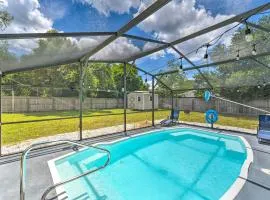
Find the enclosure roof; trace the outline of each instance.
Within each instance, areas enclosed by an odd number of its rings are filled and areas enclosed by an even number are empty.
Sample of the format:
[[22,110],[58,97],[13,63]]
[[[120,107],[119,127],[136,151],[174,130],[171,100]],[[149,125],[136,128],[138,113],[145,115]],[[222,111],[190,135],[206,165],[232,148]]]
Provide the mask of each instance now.
[[[123,26],[118,31],[112,32],[82,32],[54,33],[50,32],[46,33],[31,33],[9,34],[0,34],[0,40],[9,44],[13,43],[15,41],[32,44],[34,42],[45,40],[49,41],[47,48],[37,54],[33,55],[30,53],[24,55],[24,53],[14,55],[12,58],[8,57],[0,61],[1,73],[8,73],[34,69],[78,62],[84,62],[88,61],[93,62],[106,62],[106,63],[121,62],[119,63],[134,61],[137,59],[144,57],[164,49],[170,48],[182,57],[191,65],[192,69],[202,68],[204,65],[197,66],[193,61],[182,53],[180,49],[175,47],[175,46],[201,36],[210,32],[235,23],[244,23],[251,16],[257,13],[270,9],[270,3],[267,3],[258,7],[215,24],[173,41],[168,42],[129,34],[127,32],[150,16],[171,1],[169,0],[160,0],[153,3]],[[260,27],[252,22],[248,22],[249,25],[263,31],[269,32],[268,27]],[[132,44],[136,47],[129,50],[128,46],[121,46],[121,41],[126,41],[126,44]],[[119,54],[112,54],[108,49],[119,49],[121,50]],[[60,41],[56,39],[61,39],[60,48],[53,45],[55,43]],[[262,52],[263,55],[268,54],[268,51]],[[251,55],[245,55],[248,59]],[[222,60],[222,62],[226,62],[226,60]]]

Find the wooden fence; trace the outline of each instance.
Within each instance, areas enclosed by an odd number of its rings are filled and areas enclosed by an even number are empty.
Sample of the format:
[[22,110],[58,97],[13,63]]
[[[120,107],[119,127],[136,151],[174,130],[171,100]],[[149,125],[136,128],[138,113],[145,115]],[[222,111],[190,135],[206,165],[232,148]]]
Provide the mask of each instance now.
[[[258,116],[256,115],[264,113],[260,111],[259,111],[239,105],[221,100],[217,99],[214,99],[209,102],[206,103],[203,99],[199,98],[178,98],[174,99],[174,107],[178,107],[181,110],[200,112],[204,112],[210,108],[215,109],[220,113],[225,114],[241,115],[254,116]],[[242,102],[242,103],[258,108],[270,111],[270,99],[268,100],[254,100],[247,102]],[[160,108],[170,108],[171,106],[171,98],[159,98]]]
[[[74,97],[55,97],[49,98],[37,97],[15,96],[14,97],[10,96],[2,96],[2,108],[3,112],[15,113],[26,112],[35,112],[56,111],[60,111],[79,110],[79,99]],[[104,109],[119,108],[123,108],[123,100],[115,98],[84,98],[83,109]]]
[[[2,96],[2,106],[3,112],[15,113],[26,112],[35,112],[56,111],[60,111],[79,110],[79,99],[74,97],[56,97],[48,98],[38,97],[16,96]],[[208,103],[199,98],[174,98],[174,107],[180,108],[180,110],[184,110],[200,112],[204,112],[208,109],[212,108],[216,109],[219,113],[228,114],[241,115],[245,115],[254,116],[263,113],[258,111],[231,103],[220,100],[212,100]],[[104,109],[123,108],[123,99],[113,98],[85,98],[83,105],[83,109]],[[252,106],[266,110],[270,110],[270,100],[254,100],[245,103]],[[162,109],[167,108],[171,108],[171,98],[165,98],[159,97],[159,108]]]

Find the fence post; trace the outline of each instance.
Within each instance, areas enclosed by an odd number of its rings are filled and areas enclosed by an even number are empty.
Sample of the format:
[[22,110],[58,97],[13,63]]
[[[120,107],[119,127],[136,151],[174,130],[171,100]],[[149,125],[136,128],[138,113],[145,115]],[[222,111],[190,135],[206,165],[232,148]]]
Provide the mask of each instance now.
[[14,92],[14,88],[12,83],[12,92],[11,90],[12,96],[12,113],[16,112],[15,111],[15,105]]
[[82,134],[83,124],[82,118],[83,114],[83,109],[82,111],[83,105],[83,83],[84,73],[83,68],[85,63],[81,62],[80,63],[80,68],[79,66],[80,75],[79,80],[80,78],[79,83],[79,130],[80,128],[79,133],[79,140],[82,140],[83,138]]
[[90,108],[93,109],[93,98],[91,97],[89,98],[90,102]]
[[26,104],[27,108],[26,107],[28,113],[29,111],[30,113],[30,97],[26,97],[26,102],[27,106]]
[[0,156],[2,156],[2,72],[0,72]]
[[127,102],[127,98],[126,83],[126,63],[124,63],[124,131],[126,136],[126,130],[127,132],[126,125],[126,116]]
[[52,97],[52,111],[56,111],[56,106],[55,97]]
[[171,108],[173,111],[174,107],[174,98],[173,94],[174,96],[173,91],[171,91],[171,96],[172,104]]

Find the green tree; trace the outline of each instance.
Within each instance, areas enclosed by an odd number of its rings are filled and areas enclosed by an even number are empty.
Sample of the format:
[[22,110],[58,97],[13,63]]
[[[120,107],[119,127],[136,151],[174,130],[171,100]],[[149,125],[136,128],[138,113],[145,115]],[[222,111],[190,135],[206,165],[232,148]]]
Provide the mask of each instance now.
[[[179,73],[173,73],[165,75],[162,75],[158,77],[161,81],[169,87],[174,90],[179,90],[179,91],[183,90],[190,89],[194,88],[194,81],[190,79],[192,78],[187,76],[189,75],[188,74],[182,71],[177,72]],[[162,95],[164,96],[166,95],[170,95],[170,90],[163,85],[163,84],[158,82],[157,92]],[[179,70],[179,63],[168,63],[167,71]]]
[[[79,63],[75,63],[73,64],[47,67],[28,71],[9,74],[3,79],[4,84],[11,85],[15,88],[15,95],[38,95],[46,97],[49,96],[77,96],[79,87]],[[69,55],[77,54],[80,50],[76,42],[68,38],[59,37],[42,39],[37,40],[37,47],[33,49],[30,53],[24,55],[17,59],[16,56],[9,52],[9,43],[1,44],[0,53],[1,58],[9,62],[20,62],[20,66],[27,65],[41,65],[50,61],[53,63],[58,60],[65,59]],[[123,96],[122,92],[123,84],[123,64],[117,64],[109,65],[101,63],[89,63],[85,70],[83,85],[84,85],[84,92],[85,96],[98,97],[114,97]],[[127,89],[130,91],[147,89],[147,85],[143,82],[142,78],[138,75],[138,70],[130,65],[127,65]],[[49,32],[54,33],[57,31],[51,29]],[[60,90],[56,88],[67,88]],[[117,92],[108,92],[110,91],[119,91]]]
[[[13,18],[13,16],[11,16],[8,12],[4,10],[0,10],[0,29],[3,30],[12,22]],[[4,3],[2,0],[0,0],[0,9]]]
[[[244,101],[259,98],[268,98],[270,94],[265,92],[269,90],[270,76],[270,70],[251,59],[247,60],[241,60],[229,63],[216,66],[211,69],[213,69],[212,73],[209,77],[209,81],[216,87],[215,92],[227,98],[240,101]],[[227,46],[222,44],[216,45],[210,53],[210,57],[212,62],[217,62],[222,60],[226,60],[230,58],[235,59],[237,54],[239,48],[240,57],[246,55],[250,55],[254,44],[256,45],[258,53],[265,52],[269,52],[270,40],[269,33],[256,29],[251,30],[255,39],[250,43],[245,41],[245,27],[239,28],[233,36],[231,41],[231,45]],[[258,20],[258,24],[266,28],[270,28],[270,16],[265,16]],[[270,63],[270,57],[268,56],[257,58],[257,59],[266,64]],[[198,82],[201,81],[201,76],[197,76],[194,81]]]
[[[125,66],[127,67],[126,72],[127,70],[127,91],[132,92],[130,91],[143,90],[148,90],[148,85],[144,83],[144,82],[141,77],[141,76],[138,75],[138,70],[132,66],[128,64]],[[124,88],[124,83],[123,79],[124,75],[124,66],[121,64],[115,64],[111,66],[112,71],[112,75],[114,80],[116,90],[118,91],[122,91],[122,88]],[[122,95],[123,97],[123,94]]]

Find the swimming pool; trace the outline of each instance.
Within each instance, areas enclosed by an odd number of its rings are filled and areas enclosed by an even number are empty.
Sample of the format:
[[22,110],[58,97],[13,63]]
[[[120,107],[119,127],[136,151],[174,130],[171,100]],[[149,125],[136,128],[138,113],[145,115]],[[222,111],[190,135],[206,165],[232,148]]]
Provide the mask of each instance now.
[[[61,190],[65,190],[70,199],[88,199],[103,200],[107,199],[120,200],[133,200],[144,199],[158,200],[185,199],[189,200],[210,199],[232,199],[239,191],[244,183],[244,179],[238,177],[246,178],[249,165],[253,158],[252,149],[246,148],[249,144],[242,138],[235,136],[219,134],[212,131],[189,128],[175,128],[150,132],[137,136],[107,144],[97,144],[101,147],[108,149],[111,153],[111,162],[106,168],[67,184],[62,188],[57,190],[58,194]],[[106,160],[106,155],[95,150],[91,149],[84,149],[79,152],[66,155],[49,161],[50,168],[54,182],[62,181],[102,165]]]

